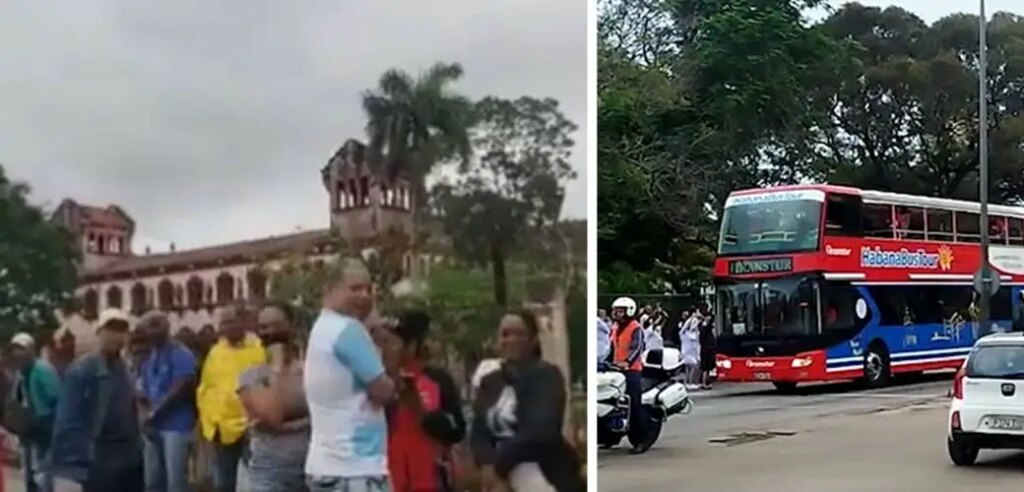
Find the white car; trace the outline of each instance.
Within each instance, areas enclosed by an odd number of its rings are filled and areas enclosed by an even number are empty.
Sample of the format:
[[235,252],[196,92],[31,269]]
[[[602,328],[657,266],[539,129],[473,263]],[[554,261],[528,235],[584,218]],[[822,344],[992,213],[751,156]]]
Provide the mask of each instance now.
[[989,335],[978,340],[954,380],[952,402],[949,411],[947,445],[949,456],[956,466],[969,466],[974,464],[981,449],[1024,449],[1024,333],[1002,333]]

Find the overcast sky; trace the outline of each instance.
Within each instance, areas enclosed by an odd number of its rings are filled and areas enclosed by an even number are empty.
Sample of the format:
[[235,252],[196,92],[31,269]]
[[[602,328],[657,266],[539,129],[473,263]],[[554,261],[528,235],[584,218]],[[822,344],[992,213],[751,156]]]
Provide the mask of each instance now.
[[17,0],[0,3],[0,161],[12,179],[28,182],[34,188],[33,201],[53,207],[64,197],[95,205],[119,204],[137,221],[136,252],[147,244],[162,252],[172,240],[180,249],[328,226],[327,199],[318,170],[348,137],[364,137],[360,93],[375,86],[381,72],[394,66],[416,73],[437,61],[461,62],[467,72],[457,88],[469,96],[551,96],[561,101],[564,112],[580,126],[573,160],[580,176],[569,184],[565,215],[585,217],[587,3],[591,0],[522,0],[495,2],[472,0],[326,0],[287,2],[266,0],[146,2],[103,0],[64,2]]
[[[975,0],[891,0],[887,1],[875,0],[861,0],[857,3],[869,6],[884,7],[896,5],[914,13],[923,20],[929,24],[954,12],[960,12],[977,14],[979,10],[979,2]],[[1024,14],[1024,1],[1018,0],[986,0],[986,10],[988,15],[1001,11],[1011,12],[1019,15]],[[849,2],[849,0],[830,0],[828,3],[837,8]]]

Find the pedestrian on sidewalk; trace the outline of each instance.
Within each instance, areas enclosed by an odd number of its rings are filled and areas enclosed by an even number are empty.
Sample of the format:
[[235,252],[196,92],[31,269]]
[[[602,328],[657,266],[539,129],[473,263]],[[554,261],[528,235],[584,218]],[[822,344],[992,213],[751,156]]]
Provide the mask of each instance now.
[[701,354],[700,343],[700,327],[703,320],[701,309],[695,309],[692,315],[682,323],[679,333],[680,345],[680,351],[685,369],[685,381],[689,389],[694,389],[698,387],[700,380],[700,358]]
[[[8,408],[9,415],[8,429],[18,435],[21,446],[23,469],[28,492],[53,492],[53,479],[46,471],[52,437],[55,411],[60,395],[60,378],[55,368],[37,354],[35,339],[27,333],[18,333],[11,340],[8,350],[8,356],[15,370],[13,385],[13,402],[17,408]],[[17,412],[24,416],[22,428],[12,422]]]
[[151,312],[142,317],[137,323],[137,330],[148,341],[150,352],[139,368],[141,389],[140,402],[144,410],[143,425],[145,444],[145,479],[148,492],[185,492],[189,491],[188,474],[188,460],[192,447],[196,422],[196,414],[194,397],[197,377],[197,361],[193,353],[186,347],[170,337],[170,322],[165,313]]
[[142,492],[144,488],[142,443],[135,397],[134,385],[122,356],[122,352],[127,344],[130,324],[126,315],[117,309],[108,309],[100,315],[97,331],[99,350],[75,361],[66,371],[62,394],[57,406],[51,450],[51,471],[57,481],[66,482],[55,486],[59,489],[69,481],[79,485],[83,492]]
[[212,444],[214,459],[214,487],[217,492],[237,492],[238,469],[246,450],[245,436],[247,429],[246,416],[237,392],[239,378],[243,372],[267,361],[264,349],[257,336],[247,333],[245,325],[245,307],[240,304],[225,306],[219,314],[220,338],[210,350],[204,363],[197,392],[197,405],[203,438]]
[[304,467],[309,441],[309,414],[303,387],[303,360],[291,309],[285,305],[272,305],[261,309],[257,319],[257,333],[267,351],[267,363],[251,367],[240,376],[238,392],[250,422],[250,435],[249,492],[306,492]]
[[610,325],[600,313],[597,319],[597,362],[599,366],[604,363],[607,363],[611,352],[611,342],[610,338],[611,334],[611,329]]
[[[387,463],[387,424],[384,408],[395,400],[396,386],[391,375],[385,374],[385,362],[365,323],[374,306],[373,287],[369,271],[359,259],[344,259],[330,266],[332,279],[323,287],[322,310],[310,332],[303,372],[304,386],[310,414],[311,438],[305,466],[308,486],[311,492],[391,492]],[[397,361],[389,361],[387,366],[397,371]]]
[[712,389],[711,373],[716,367],[716,338],[714,326],[714,317],[708,316],[701,321],[699,332],[700,358],[701,379],[700,383],[702,389],[708,390]]

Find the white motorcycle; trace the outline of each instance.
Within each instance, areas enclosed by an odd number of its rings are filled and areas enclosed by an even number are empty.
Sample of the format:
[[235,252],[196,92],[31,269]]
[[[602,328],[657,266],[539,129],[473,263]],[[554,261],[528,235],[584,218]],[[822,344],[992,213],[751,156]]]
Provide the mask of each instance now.
[[[693,403],[688,394],[685,384],[680,380],[683,370],[682,358],[679,349],[666,347],[647,351],[643,355],[642,388],[642,403],[650,419],[648,431],[639,443],[631,443],[641,452],[648,450],[659,438],[663,424],[668,418],[677,414],[687,414],[693,409]],[[630,413],[630,399],[626,391],[626,377],[620,370],[609,366],[598,367],[597,385],[598,444],[605,448],[615,447],[629,433]]]

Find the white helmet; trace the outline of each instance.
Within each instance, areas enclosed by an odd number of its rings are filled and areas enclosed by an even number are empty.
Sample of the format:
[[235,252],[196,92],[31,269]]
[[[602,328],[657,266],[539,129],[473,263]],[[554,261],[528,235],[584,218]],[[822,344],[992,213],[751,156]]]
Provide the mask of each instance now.
[[621,297],[614,300],[611,306],[611,308],[613,311],[618,308],[624,308],[626,312],[626,316],[630,317],[630,318],[634,317],[637,311],[637,303],[632,299],[628,297]]

